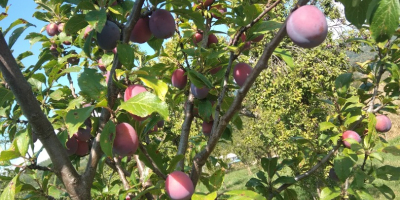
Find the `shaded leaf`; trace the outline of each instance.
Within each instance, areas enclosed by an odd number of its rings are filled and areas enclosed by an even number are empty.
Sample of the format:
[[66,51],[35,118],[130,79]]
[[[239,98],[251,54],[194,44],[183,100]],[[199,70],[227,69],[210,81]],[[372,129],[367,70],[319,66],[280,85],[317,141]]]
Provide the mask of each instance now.
[[113,155],[113,142],[115,138],[116,127],[114,123],[110,120],[111,121],[108,121],[104,127],[100,136],[100,144],[102,151],[107,155],[105,156],[112,157]]

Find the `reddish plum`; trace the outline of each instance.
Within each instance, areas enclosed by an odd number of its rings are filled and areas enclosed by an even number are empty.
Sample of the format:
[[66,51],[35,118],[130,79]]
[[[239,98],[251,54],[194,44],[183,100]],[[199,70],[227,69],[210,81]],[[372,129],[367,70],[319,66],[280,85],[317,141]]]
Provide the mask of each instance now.
[[183,69],[179,68],[174,71],[171,78],[172,85],[177,88],[181,90],[184,89],[187,83],[187,75],[185,75],[185,71]]
[[342,138],[344,145],[349,148],[351,147],[351,143],[347,141],[344,141],[349,138],[352,139],[356,140],[359,144],[361,141],[361,137],[356,132],[351,130],[348,130],[343,133]]
[[168,175],[165,184],[165,189],[167,193],[172,200],[186,200],[190,199],[194,192],[194,188],[193,183],[189,177],[188,175],[183,172],[179,171],[174,171]]
[[379,115],[377,116],[376,117],[376,125],[375,127],[378,132],[387,132],[391,129],[392,125],[392,123],[390,119],[385,115]]
[[233,75],[234,79],[239,86],[242,87],[244,84],[247,78],[252,71],[252,67],[245,63],[240,63],[236,64],[233,70]]
[[198,88],[193,84],[191,84],[191,90],[193,95],[198,99],[202,99],[206,98],[208,94],[210,89],[208,87],[204,86],[202,88]]
[[157,38],[161,39],[165,39],[173,36],[173,35],[175,31],[175,21],[173,17],[169,11],[162,9],[158,9],[152,13],[151,18],[150,16],[149,27],[150,29],[152,34]]
[[148,17],[144,17],[139,19],[133,29],[130,36],[130,41],[138,43],[144,43],[148,41],[151,38],[152,34],[149,27],[149,19]]
[[113,144],[113,149],[116,154],[123,156],[129,156],[134,154],[138,148],[139,142],[138,136],[135,130],[130,124],[126,123],[121,123],[116,126],[116,130],[115,137]]

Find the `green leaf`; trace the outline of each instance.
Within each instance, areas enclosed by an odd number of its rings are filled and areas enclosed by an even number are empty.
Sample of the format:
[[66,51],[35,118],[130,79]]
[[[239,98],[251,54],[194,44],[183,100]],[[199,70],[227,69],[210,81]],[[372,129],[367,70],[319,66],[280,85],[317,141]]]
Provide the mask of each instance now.
[[25,38],[27,40],[29,40],[31,47],[35,44],[35,43],[40,41],[41,42],[49,41],[49,39],[45,36],[39,33],[37,33],[31,32],[33,33],[29,33]]
[[274,54],[283,59],[288,66],[292,69],[294,68],[294,64],[292,56],[290,52],[279,48],[277,48],[274,50]]
[[369,19],[370,26],[370,30],[372,34],[373,39],[378,42],[383,42],[386,40],[390,39],[398,27],[399,23],[400,11],[400,4],[398,0],[374,0],[369,6],[367,14],[367,18]]
[[191,10],[185,9],[174,9],[173,12],[187,19],[191,19],[194,22],[198,29],[203,30],[204,30],[205,25],[204,24],[204,17],[199,12],[195,12]]
[[339,156],[334,159],[334,169],[337,175],[342,182],[343,182],[348,178],[351,173],[353,167],[355,163],[350,157],[346,156]]
[[200,116],[203,120],[208,121],[212,119],[212,105],[210,101],[206,100],[199,100],[198,102],[198,106],[199,114]]
[[273,183],[273,185],[280,184],[292,184],[296,182],[297,181],[293,178],[295,177],[284,176],[280,176],[280,177],[276,179]]
[[29,27],[27,24],[26,26],[20,27],[14,30],[9,39],[8,46],[11,49],[13,45],[14,45],[16,41],[23,32],[24,31]]
[[78,78],[78,84],[81,90],[82,91],[80,93],[84,96],[89,97],[86,99],[90,99],[98,101],[104,98],[105,98],[106,92],[106,87],[101,84],[101,80],[103,79],[103,76],[94,69],[85,68]]
[[153,89],[157,96],[163,101],[165,101],[165,97],[169,89],[167,84],[163,81],[150,76],[142,75],[139,78],[145,85]]
[[20,155],[25,156],[28,150],[28,149],[30,142],[30,126],[24,129],[26,130],[22,130],[17,133],[14,139],[14,140],[18,141],[16,142]]
[[80,30],[86,27],[88,24],[85,19],[85,15],[83,14],[77,14],[73,16],[72,16],[66,23],[64,27],[65,34],[66,33],[71,35],[76,33]]
[[161,48],[164,40],[162,39],[160,39],[153,37],[151,39],[147,41],[148,45],[157,53],[154,54],[159,54]]
[[104,8],[100,10],[93,10],[88,12],[85,17],[86,21],[90,24],[90,26],[94,28],[97,32],[101,32],[106,23],[107,19],[107,14]]
[[0,161],[8,161],[13,159],[16,158],[20,157],[21,155],[18,149],[17,140],[13,140],[13,141],[9,149],[8,150],[4,150],[0,152]]
[[128,44],[120,43],[122,44],[118,44],[117,49],[119,61],[121,61],[121,63],[127,67],[132,68],[134,60],[134,49]]
[[36,26],[32,24],[25,20],[21,18],[20,18],[18,19],[11,24],[3,33],[4,36],[7,35],[8,31],[9,31],[14,27],[21,24],[26,24],[26,26]]
[[216,171],[211,175],[211,176],[209,180],[209,182],[212,186],[215,191],[219,190],[222,185],[223,181],[224,181],[225,171],[221,169],[220,169]]
[[85,41],[83,49],[84,52],[87,57],[91,58],[91,49],[92,39],[95,32],[96,31],[91,30],[93,31],[90,31]]
[[110,120],[111,121],[108,121],[104,127],[102,132],[100,136],[100,145],[103,152],[109,157],[113,157],[113,142],[115,138],[115,134],[116,128],[115,124]]
[[204,86],[204,85],[211,89],[213,86],[211,82],[202,74],[194,70],[188,69],[187,70],[187,74],[190,80],[196,87],[200,88]]
[[0,6],[4,8],[6,8],[8,1],[9,0],[0,0]]
[[237,200],[241,199],[246,200],[266,200],[266,198],[259,194],[253,191],[249,190],[233,190],[223,193],[226,195],[232,196],[231,197],[227,199],[232,200]]
[[323,122],[319,123],[319,125],[320,131],[324,131],[335,127],[335,125],[333,123],[329,122]]
[[86,119],[90,117],[92,110],[93,112],[94,106],[90,106],[88,107],[82,108],[68,111],[67,115],[66,116],[65,122],[70,136],[72,137],[74,133],[76,133],[81,125],[83,124]]
[[145,117],[153,113],[154,112],[158,112],[163,118],[167,118],[169,113],[168,109],[168,105],[164,102],[160,100],[157,96],[149,92],[142,92],[126,101],[121,103],[120,108],[129,112],[129,113],[137,115],[141,117]]
[[360,29],[362,26],[366,21],[366,12],[364,12],[368,9],[369,3],[370,5],[371,0],[363,0],[358,2],[360,2],[359,5],[355,6],[352,5],[354,1],[355,0],[338,0],[344,5],[345,9],[345,15],[346,19],[350,22],[355,26]]
[[271,179],[274,175],[275,174],[278,161],[278,157],[271,158],[267,158],[263,157],[265,158],[261,158],[261,164],[263,168],[268,174],[269,179],[271,180]]
[[0,197],[0,200],[6,200],[15,199],[15,194],[19,192],[19,188],[21,187],[17,187],[19,184],[19,179],[20,173],[18,173],[8,184],[6,188],[3,191],[3,192]]
[[334,199],[339,196],[340,196],[341,192],[339,188],[337,187],[332,188],[326,187],[321,191],[321,195],[320,200],[330,200]]
[[[256,34],[263,34],[268,33],[268,32],[273,30],[278,29],[282,26],[283,23],[274,21],[272,20],[268,20],[270,21],[262,21],[258,23],[257,23],[252,27],[249,29],[249,33]],[[254,38],[248,38],[250,40]]]
[[339,75],[335,81],[335,86],[336,90],[339,95],[339,96],[344,97],[347,92],[348,89],[352,80],[352,73],[347,73]]
[[179,154],[175,156],[170,160],[169,165],[167,169],[167,173],[168,172],[170,173],[174,171],[176,167],[180,160],[181,161],[184,157],[184,155],[180,154]]
[[11,90],[5,89],[7,88],[0,87],[0,107],[4,105],[3,104],[7,101],[9,101],[13,99],[14,97],[14,96]]

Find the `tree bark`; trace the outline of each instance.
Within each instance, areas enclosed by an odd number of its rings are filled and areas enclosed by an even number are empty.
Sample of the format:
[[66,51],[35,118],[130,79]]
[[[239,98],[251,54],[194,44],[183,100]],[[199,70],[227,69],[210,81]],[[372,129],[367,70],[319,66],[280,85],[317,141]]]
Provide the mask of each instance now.
[[33,131],[37,134],[38,138],[41,142],[49,155],[54,166],[53,169],[57,177],[62,181],[66,188],[72,199],[90,199],[90,191],[85,188],[86,182],[81,179],[81,178],[69,160],[66,150],[57,137],[52,125],[43,112],[38,101],[34,95],[31,87],[23,75],[5,40],[1,30],[0,32],[0,69],[5,80],[10,87],[24,115],[28,120],[32,127]]

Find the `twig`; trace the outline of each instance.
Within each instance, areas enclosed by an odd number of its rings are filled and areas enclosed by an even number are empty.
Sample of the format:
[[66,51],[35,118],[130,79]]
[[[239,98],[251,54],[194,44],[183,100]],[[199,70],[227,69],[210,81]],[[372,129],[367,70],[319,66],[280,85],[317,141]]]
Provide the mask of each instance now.
[[116,157],[114,157],[115,166],[120,177],[124,186],[124,189],[127,190],[130,188],[129,183],[126,178],[123,168],[121,167],[121,163],[119,159]]
[[329,152],[321,161],[306,172],[302,174],[297,176],[294,178],[296,182],[294,183],[286,183],[282,185],[276,190],[275,189],[275,193],[270,193],[268,199],[272,199],[275,195],[281,192],[297,182],[309,176],[315,172],[318,168],[324,164],[332,157],[342,144],[342,140],[338,140],[337,145],[331,150]]
[[153,171],[161,178],[165,180],[166,179],[166,175],[161,172],[161,171],[151,157],[148,153],[146,149],[143,145],[144,144],[139,143],[139,147],[140,149],[143,153],[147,159],[150,163]]
[[76,98],[77,98],[77,96],[75,92],[75,90],[73,84],[73,83],[70,73],[67,73],[67,77],[69,81],[70,85],[70,89],[73,97]]
[[28,165],[27,168],[31,169],[35,169],[39,170],[46,171],[54,172],[53,169],[49,168],[50,167],[40,166],[36,164],[30,164],[32,165]]
[[[179,29],[178,22],[175,25],[175,31],[177,32],[179,39],[179,44],[182,52],[184,56],[187,67],[188,68],[190,68],[190,65],[188,60],[187,55],[183,50],[184,50],[184,46],[182,42],[181,41],[182,37],[181,37]],[[177,14],[176,17],[177,18],[178,18]]]

